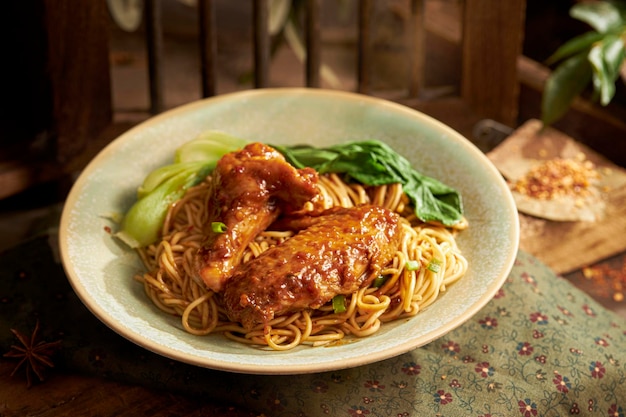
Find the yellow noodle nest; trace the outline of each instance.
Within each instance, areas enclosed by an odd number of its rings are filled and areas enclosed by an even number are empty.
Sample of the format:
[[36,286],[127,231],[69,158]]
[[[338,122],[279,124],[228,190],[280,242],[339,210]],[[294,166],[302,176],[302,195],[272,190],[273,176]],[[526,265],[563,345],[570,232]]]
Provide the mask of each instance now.
[[[302,344],[316,346],[345,341],[345,336],[365,337],[378,331],[382,323],[413,316],[437,300],[447,287],[461,278],[467,270],[467,261],[456,246],[455,235],[459,230],[468,226],[464,221],[455,229],[420,222],[408,206],[400,184],[372,187],[345,183],[338,176],[332,174],[319,177],[326,208],[339,205],[346,207],[367,203],[374,204],[393,210],[401,215],[402,243],[394,258],[381,272],[387,279],[380,288],[366,287],[345,298],[347,306],[345,313],[335,313],[330,305],[314,310],[306,310],[277,317],[266,326],[260,326],[250,331],[244,330],[240,324],[229,321],[219,303],[220,295],[206,289],[204,283],[194,280],[191,267],[193,257],[203,239],[202,230],[207,218],[208,181],[189,190],[183,199],[172,206],[163,225],[163,239],[139,251],[148,272],[135,277],[143,284],[147,294],[156,306],[165,312],[180,317],[182,325],[187,332],[200,336],[212,333],[223,333],[226,337],[244,343],[269,347],[276,350],[287,350]],[[269,248],[291,237],[291,231],[266,231],[249,244],[242,262],[255,258]],[[418,261],[419,268],[407,268],[408,261]]]

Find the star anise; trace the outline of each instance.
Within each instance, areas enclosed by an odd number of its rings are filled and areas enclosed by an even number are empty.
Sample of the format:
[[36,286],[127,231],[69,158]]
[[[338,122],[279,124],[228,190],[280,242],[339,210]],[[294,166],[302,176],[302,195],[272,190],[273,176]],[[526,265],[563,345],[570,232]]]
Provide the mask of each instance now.
[[27,336],[15,329],[11,329],[11,331],[22,345],[12,345],[9,351],[2,356],[9,358],[16,358],[20,360],[11,374],[11,378],[23,367],[25,367],[28,388],[32,385],[32,376],[33,372],[38,378],[41,383],[45,378],[45,371],[46,367],[53,368],[54,365],[51,359],[52,355],[60,348],[62,342],[60,340],[51,342],[41,341],[37,340],[39,328],[39,321],[37,321],[34,329],[30,337]]

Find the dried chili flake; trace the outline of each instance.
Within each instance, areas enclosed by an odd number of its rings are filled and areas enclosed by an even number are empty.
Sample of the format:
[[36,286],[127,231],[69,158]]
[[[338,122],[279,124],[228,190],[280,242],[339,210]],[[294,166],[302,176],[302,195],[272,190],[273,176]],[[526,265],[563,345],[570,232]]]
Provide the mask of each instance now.
[[589,190],[594,180],[598,179],[600,175],[593,163],[585,158],[584,154],[579,154],[576,158],[572,159],[557,158],[546,160],[529,170],[527,174],[516,182],[513,186],[513,190],[525,195],[542,200],[548,200],[559,197],[565,196],[584,197],[589,195]]
[[582,269],[582,273],[585,278],[593,283],[593,292],[604,298],[609,298],[616,302],[622,302],[626,297],[626,255],[621,261],[621,266],[610,265],[605,263],[586,267]]

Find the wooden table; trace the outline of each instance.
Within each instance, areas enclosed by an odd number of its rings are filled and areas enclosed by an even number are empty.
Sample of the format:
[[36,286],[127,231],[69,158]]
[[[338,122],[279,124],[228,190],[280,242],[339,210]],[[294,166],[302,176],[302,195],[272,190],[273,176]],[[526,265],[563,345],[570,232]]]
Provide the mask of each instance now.
[[[27,388],[24,379],[20,376],[9,377],[15,366],[14,362],[0,361],[0,417],[36,416],[121,416],[189,416],[251,417],[258,414],[244,411],[227,405],[208,404],[200,398],[192,398],[98,378],[74,374],[54,373],[43,383]],[[6,404],[10,398],[10,407]]]

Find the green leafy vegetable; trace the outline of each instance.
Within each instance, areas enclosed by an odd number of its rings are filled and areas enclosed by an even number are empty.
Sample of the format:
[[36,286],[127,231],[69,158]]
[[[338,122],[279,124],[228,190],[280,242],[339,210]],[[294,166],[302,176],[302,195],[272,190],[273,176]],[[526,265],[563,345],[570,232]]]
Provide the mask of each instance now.
[[243,139],[235,137],[219,131],[208,131],[201,134],[194,139],[184,144],[177,149],[174,163],[181,163],[195,161],[201,161],[206,163],[211,162],[215,163],[225,154],[244,147],[249,142]]
[[232,137],[221,132],[209,131],[186,143],[176,150],[174,163],[156,169],[147,176],[137,192],[137,200],[125,215],[122,221],[120,231],[114,235],[132,248],[147,246],[154,242],[157,238],[170,205],[182,197],[187,189],[199,183],[214,169],[217,162],[224,154],[241,148],[247,142],[243,139]]
[[334,296],[332,299],[332,305],[334,313],[338,314],[340,313],[344,313],[346,310],[345,301],[345,297],[341,294]]
[[216,163],[192,162],[186,162],[184,163],[175,163],[158,168],[151,172],[144,180],[144,181],[137,191],[137,198],[141,199],[153,192],[160,186],[172,178],[176,177],[183,178],[185,175],[179,176],[181,174],[197,172],[203,170],[211,171],[214,167]]
[[170,205],[182,197],[188,188],[198,183],[209,173],[208,169],[192,168],[178,172],[174,175],[166,179],[149,193],[138,199],[124,216],[121,229],[115,236],[131,247],[135,248],[148,245],[156,240]]
[[456,190],[432,178],[417,172],[406,159],[397,153],[385,143],[374,140],[369,141],[349,142],[324,148],[317,148],[306,145],[290,147],[271,145],[281,152],[290,163],[298,168],[311,167],[322,173],[342,173],[350,180],[372,186],[396,183],[401,183],[404,191],[412,202],[417,216],[424,221],[437,221],[448,226],[458,223],[463,218],[463,210],[461,196]]

